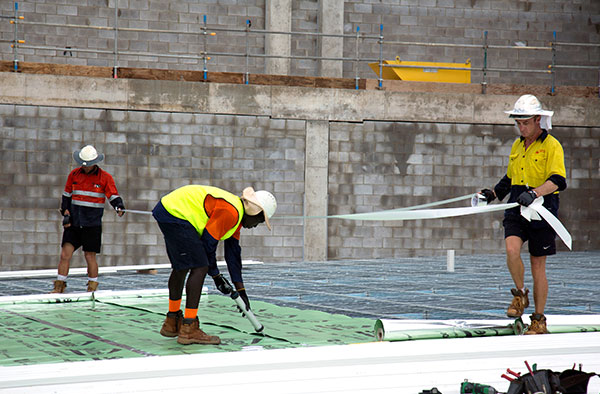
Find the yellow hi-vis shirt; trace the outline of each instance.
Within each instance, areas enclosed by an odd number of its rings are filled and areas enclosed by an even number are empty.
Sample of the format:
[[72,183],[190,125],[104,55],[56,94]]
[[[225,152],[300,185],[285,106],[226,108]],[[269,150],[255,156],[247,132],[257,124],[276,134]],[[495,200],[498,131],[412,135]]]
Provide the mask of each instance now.
[[172,215],[180,219],[190,222],[201,236],[209,220],[205,207],[205,199],[209,195],[217,199],[223,199],[233,206],[238,212],[238,222],[219,239],[224,240],[229,238],[233,235],[240,224],[243,216],[244,211],[243,204],[240,197],[216,187],[199,185],[187,185],[173,191],[162,198],[161,202],[165,209]]
[[566,179],[566,174],[563,149],[559,141],[551,135],[547,133],[543,133],[541,137],[537,139],[525,150],[525,140],[519,137],[513,144],[510,155],[507,171],[507,175],[511,180],[511,185],[521,185],[533,188],[538,187],[544,183],[553,175],[559,175]]

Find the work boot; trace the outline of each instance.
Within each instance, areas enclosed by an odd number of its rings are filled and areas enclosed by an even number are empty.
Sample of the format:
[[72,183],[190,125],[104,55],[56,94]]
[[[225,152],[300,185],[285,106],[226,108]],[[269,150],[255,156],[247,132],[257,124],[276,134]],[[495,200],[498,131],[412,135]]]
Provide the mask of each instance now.
[[177,341],[180,344],[213,344],[217,345],[221,343],[219,336],[210,336],[203,332],[199,327],[199,321],[197,317],[194,319],[184,318],[179,334]]
[[182,324],[183,318],[183,314],[181,310],[175,312],[169,312],[166,314],[166,318],[164,322],[160,331],[160,335],[167,337],[174,337],[178,336]]
[[529,291],[528,289],[525,289],[525,292],[514,288],[510,290],[514,297],[510,305],[507,310],[507,316],[516,318],[522,316],[525,310],[529,305],[528,295]]
[[59,280],[55,280],[54,283],[54,289],[50,292],[53,293],[64,293],[64,291],[67,286],[66,281]]
[[88,281],[87,284],[87,292],[93,292],[97,290],[98,286],[98,282],[96,281]]
[[541,314],[535,313],[530,316],[531,322],[528,329],[525,333],[525,335],[546,334],[548,333],[545,314]]

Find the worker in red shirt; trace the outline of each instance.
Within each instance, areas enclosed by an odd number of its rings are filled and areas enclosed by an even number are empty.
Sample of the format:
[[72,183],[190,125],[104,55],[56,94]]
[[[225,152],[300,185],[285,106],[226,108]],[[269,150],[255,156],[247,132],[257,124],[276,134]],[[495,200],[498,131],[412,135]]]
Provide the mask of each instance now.
[[95,255],[101,251],[102,217],[104,212],[105,198],[107,198],[120,217],[124,214],[124,205],[122,199],[119,195],[113,178],[109,173],[101,169],[97,164],[104,159],[104,155],[98,153],[92,145],[88,145],[73,153],[74,160],[82,166],[70,171],[62,196],[61,210],[64,230],[61,245],[61,252],[57,278],[54,282],[54,288],[51,293],[61,293],[65,291],[70,262],[75,250],[82,247],[87,265],[88,280],[87,285],[87,292],[94,292],[98,287],[98,266]]
[[[199,185],[188,185],[177,189],[163,197],[153,210],[153,214],[164,236],[168,256],[172,266],[172,271],[168,282],[169,294],[169,310],[160,332],[165,337],[178,337],[177,342],[181,344],[220,344],[220,337],[208,335],[199,328],[198,309],[203,284],[210,267],[216,267],[216,250],[219,241],[224,241],[224,255],[235,285],[245,302],[248,310],[249,304],[241,277],[241,250],[239,242],[241,228],[253,228],[264,222],[271,229],[269,221],[276,209],[276,198],[267,191],[262,190],[256,191],[251,187],[244,188],[241,197],[216,187]],[[233,291],[228,282],[219,274],[217,269],[215,282],[220,290],[225,293]],[[185,312],[180,311],[184,286],[186,291]]]

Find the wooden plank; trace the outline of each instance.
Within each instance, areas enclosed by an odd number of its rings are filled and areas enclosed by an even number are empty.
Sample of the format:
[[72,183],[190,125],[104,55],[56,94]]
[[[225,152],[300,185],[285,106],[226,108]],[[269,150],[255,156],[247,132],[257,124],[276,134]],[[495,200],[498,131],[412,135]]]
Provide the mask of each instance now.
[[314,77],[296,76],[273,75],[259,74],[251,74],[249,77],[249,83],[259,85],[287,86],[315,87]]
[[[93,77],[112,78],[112,73],[113,71],[111,67],[89,66],[78,66],[66,64],[36,63],[26,62],[18,62],[18,72],[23,73],[60,75],[77,76]],[[14,63],[11,61],[3,61],[0,65],[0,71],[7,72],[14,72]]]
[[[208,72],[205,80],[203,71],[197,70],[182,70],[146,69],[123,67],[117,69],[117,77],[137,79],[241,84],[245,83],[244,73],[218,72]],[[355,80],[351,78],[334,78],[256,74],[249,74],[249,83],[257,85],[310,87],[317,88],[355,89]],[[19,62],[17,72],[22,73],[77,76],[107,78],[112,78],[113,67],[85,66],[63,64]],[[477,83],[465,84],[386,80],[385,80],[382,84],[382,90],[398,92],[420,92],[481,94],[481,85]],[[498,84],[487,84],[487,94],[498,95],[512,95],[533,94],[539,97],[552,95],[551,87],[542,85]],[[557,86],[554,95],[591,98],[599,96],[599,88],[592,86]],[[379,90],[377,79],[359,79],[359,89]],[[0,72],[14,72],[14,61],[0,61]]]
[[[315,86],[321,88],[349,89],[355,89],[355,80],[347,78],[327,78],[319,77],[315,79]],[[360,89],[360,82],[359,87]]]
[[207,72],[207,77],[205,81],[203,71],[189,70],[148,69],[132,68],[123,67],[118,69],[118,77],[121,78],[140,79],[153,80],[166,80],[177,81],[200,82],[229,83],[243,84],[243,74],[239,73]]

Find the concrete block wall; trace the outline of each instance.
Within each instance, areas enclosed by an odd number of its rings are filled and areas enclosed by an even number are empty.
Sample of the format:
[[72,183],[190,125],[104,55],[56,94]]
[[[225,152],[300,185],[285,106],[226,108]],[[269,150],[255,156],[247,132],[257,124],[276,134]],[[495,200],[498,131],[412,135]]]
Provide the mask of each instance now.
[[[0,189],[0,270],[17,270],[55,268],[58,262],[62,230],[59,212],[62,191],[68,174],[75,166],[72,151],[90,143],[107,156],[100,166],[112,174],[127,208],[150,211],[163,195],[180,186],[193,183],[214,185],[239,194],[247,186],[269,190],[276,194],[279,205],[277,215],[301,215],[303,202],[305,122],[300,120],[272,119],[262,116],[247,116],[115,110],[1,104],[0,109]],[[103,246],[99,261],[102,266],[168,263],[161,234],[152,216],[129,213],[119,219],[107,202],[104,218]],[[265,227],[243,231],[241,242],[245,258],[264,261],[302,260],[302,227],[277,221],[271,234]],[[72,263],[72,267],[86,267],[80,251]]]
[[[118,27],[124,29],[130,28],[154,30],[168,30],[182,33],[162,33],[154,31],[119,31],[118,44],[119,51],[198,56],[204,50],[211,52],[210,71],[227,71],[244,72],[239,66],[245,64],[244,57],[221,56],[214,53],[246,54],[246,36],[244,30],[248,19],[252,20],[252,29],[264,29],[264,0],[247,0],[199,2],[136,0],[118,0]],[[56,24],[71,24],[104,27],[115,27],[115,0],[66,5],[63,1],[19,1],[19,13],[24,16],[26,22],[40,22]],[[114,32],[107,30],[46,26],[20,25],[20,38],[26,40],[27,45],[65,46],[106,51],[114,51]],[[98,66],[114,66],[114,56],[110,53],[102,54],[83,52],[67,53],[33,49],[20,49],[21,61],[57,63]],[[132,67],[166,69],[203,70],[203,59],[188,59],[158,56],[122,55],[117,62],[120,67]],[[251,34],[247,37],[250,53],[264,53],[264,37]],[[205,15],[207,19],[207,26],[239,30],[243,32],[230,32],[216,31],[214,36],[201,34]],[[13,26],[7,23],[0,24],[0,36],[8,41],[14,39]],[[251,73],[264,72],[264,63],[262,58],[250,58]],[[0,11],[5,16],[14,15],[14,2],[1,2]],[[2,43],[2,60],[12,60],[12,51],[9,45]]]
[[[91,142],[107,156],[102,166],[113,174],[128,208],[149,211],[164,193],[187,183],[209,183],[238,193],[248,184],[274,191],[279,204],[272,234],[259,227],[243,237],[244,257],[269,261],[287,261],[385,257],[442,254],[449,248],[461,254],[502,252],[501,215],[491,214],[449,219],[395,222],[353,222],[336,219],[323,220],[324,215],[375,211],[409,206],[465,195],[495,184],[507,168],[509,148],[518,133],[502,111],[512,105],[517,97],[497,95],[388,92],[377,90],[350,90],[74,77],[12,73],[0,73],[0,131],[0,270],[55,268],[61,232],[58,208],[66,177],[73,165],[71,151]],[[542,98],[545,106],[555,111],[553,132],[565,149],[568,189],[561,194],[560,218],[573,236],[573,248],[578,251],[599,249],[600,125],[597,99],[560,96]],[[149,217],[131,213],[120,219],[108,208],[105,219],[105,251],[100,260],[103,265],[149,264],[166,261],[158,229]]]
[[[484,188],[491,188],[504,176],[511,147],[518,133],[514,126],[437,123],[385,122],[368,121],[363,123],[330,123],[329,184],[329,196],[328,207],[330,215],[369,212],[418,205],[473,193]],[[373,222],[330,219],[328,230],[328,258],[375,258],[416,256],[424,254],[444,255],[449,248],[461,254],[500,253],[504,251],[502,212],[436,220]],[[558,127],[551,131],[562,143],[565,153],[568,189],[561,193],[560,219],[574,237],[574,250],[591,249],[600,235],[600,229],[594,214],[600,189],[600,128],[580,128]],[[442,207],[469,206],[470,201],[462,201]],[[568,250],[558,239],[558,250]]]
[[[304,1],[292,1],[292,31],[301,32],[315,32],[319,31],[318,11],[319,7],[318,0],[306,0]],[[319,56],[319,38],[312,36],[297,35],[292,38],[292,56]],[[291,75],[313,76],[316,75],[317,65],[316,61],[308,59],[301,59],[291,62]]]
[[[593,0],[568,1],[520,0],[392,0],[374,3],[361,0],[347,0],[345,4],[345,33],[355,32],[358,25],[365,34],[380,35],[380,23],[384,25],[383,34],[386,40],[408,42],[412,41],[483,45],[483,32],[488,31],[488,45],[512,46],[519,42],[529,46],[548,46],[557,32],[557,42],[600,43],[600,2]],[[385,45],[383,51],[384,59],[393,60],[397,56],[404,60],[415,61],[452,62],[462,63],[471,58],[473,68],[481,68],[483,64],[483,48],[452,48],[417,46],[399,46]],[[489,49],[487,56],[487,67],[494,68],[529,69],[545,71],[552,62],[552,51],[530,50]],[[592,48],[558,46],[556,64],[583,66],[597,66],[600,61],[600,48]],[[550,84],[552,79],[548,73],[510,73],[493,71],[487,73],[487,83]],[[595,70],[572,70],[558,69],[556,77],[559,84],[566,85],[595,85],[598,79]],[[361,45],[362,57],[379,58],[379,45]],[[361,73],[369,78],[376,74],[361,64]],[[472,72],[472,82],[481,82],[482,72]],[[352,64],[347,64],[344,72],[354,75]],[[355,49],[346,42],[346,50]]]
[[[0,109],[0,188],[0,270],[56,268],[62,231],[58,210],[61,192],[68,173],[75,166],[70,153],[86,143],[93,143],[107,157],[101,166],[112,174],[128,208],[149,211],[163,194],[189,183],[210,184],[238,193],[248,185],[273,191],[278,200],[278,209],[272,233],[263,228],[243,232],[242,245],[245,258],[267,261],[296,261],[305,259],[304,240],[315,236],[324,225],[326,254],[319,259],[380,258],[445,254],[449,248],[459,254],[499,253],[503,251],[502,212],[449,219],[393,222],[377,222],[330,219],[324,223],[310,223],[284,217],[304,215],[307,206],[324,197],[329,215],[368,212],[410,206],[468,194],[493,185],[503,176],[516,131],[514,126],[380,121],[348,122],[328,122],[328,143],[307,147],[307,121],[254,116],[114,110],[1,104]],[[600,188],[600,127],[557,127],[552,132],[564,145],[569,189],[561,194],[561,220],[573,235],[575,250],[595,250],[600,236],[596,206]],[[163,242],[156,224],[148,215],[129,214],[119,219],[107,204],[104,220],[103,247],[99,260],[102,266],[167,263]],[[328,156],[325,191],[314,190],[308,202],[304,197],[308,177],[318,179],[320,173],[306,160],[312,156],[314,163]],[[86,266],[79,251],[72,267]],[[467,200],[446,207],[469,205]],[[558,240],[559,250],[567,249]],[[328,145],[328,152],[317,153]]]
[[[344,4],[344,34],[354,34],[357,27],[366,35],[379,35],[379,26],[383,24],[385,41],[418,42],[441,42],[455,44],[483,45],[483,31],[488,31],[488,45],[514,45],[518,42],[531,46],[547,46],[557,31],[558,42],[600,43],[600,3],[596,0],[552,0],[385,0],[378,2],[363,0],[346,0]],[[182,55],[197,55],[205,49],[212,53],[208,66],[209,71],[245,72],[245,57],[218,55],[214,53],[246,54],[246,33],[216,31],[216,36],[205,37],[200,32],[206,14],[208,27],[245,30],[247,18],[252,21],[251,31],[265,29],[265,0],[216,0],[209,2],[156,1],[146,0],[133,1],[119,0],[119,27],[178,31],[182,33],[171,33],[120,31],[118,45],[119,51],[148,52]],[[27,22],[42,22],[60,24],[76,24],[105,27],[114,26],[114,0],[81,4],[65,4],[60,0],[19,1],[19,9]],[[19,25],[27,45],[65,46],[113,51],[115,34],[110,30],[76,29],[60,26]],[[482,48],[451,48],[386,44],[383,48],[383,59],[393,60],[398,55],[401,59],[416,61],[461,62],[471,59],[473,68],[482,68],[484,56]],[[487,66],[493,68],[530,69],[545,71],[552,60],[551,51],[489,49]],[[20,49],[20,61],[105,66],[113,66],[113,55],[82,52],[58,52],[39,49]],[[120,67],[144,67],[170,69],[202,70],[203,60],[149,56],[121,55],[118,62]],[[292,0],[292,31],[314,33],[331,22],[319,19],[319,0]],[[600,61],[600,48],[558,46],[556,64],[597,67]],[[522,73],[489,71],[486,78],[489,83],[529,83],[551,85],[551,76],[546,73]],[[597,70],[558,69],[555,82],[559,85],[597,86],[598,81]],[[321,45],[319,37],[294,35],[291,40],[291,54],[295,56],[317,56]],[[296,59],[291,62],[291,75],[318,76],[319,62],[310,59]],[[360,42],[359,53],[361,58],[379,59],[379,46],[376,40],[371,39]],[[248,45],[250,53],[265,54],[265,40],[263,34],[248,34]],[[265,63],[263,58],[249,58],[248,73],[265,73]],[[0,25],[0,40],[14,40],[13,27],[5,18]],[[354,58],[356,45],[354,38],[345,38],[343,57]],[[0,59],[14,60],[9,42],[0,42]],[[359,67],[359,77],[373,79],[377,76],[364,61]],[[343,77],[354,78],[356,74],[354,62],[347,61],[343,68]],[[13,2],[1,2],[0,13],[5,16],[13,15]],[[481,83],[482,72],[472,71],[472,82]]]

